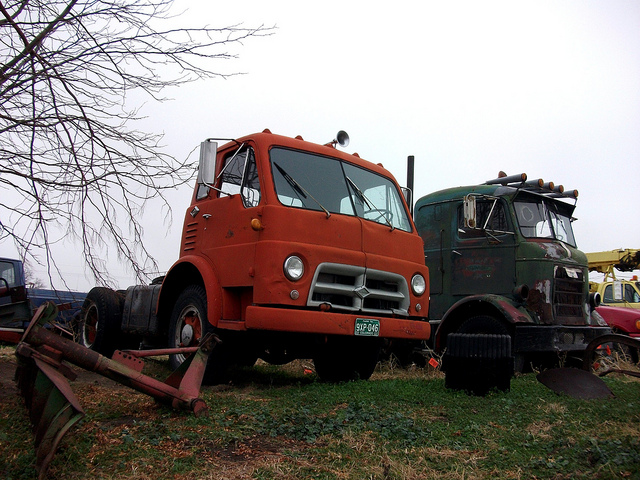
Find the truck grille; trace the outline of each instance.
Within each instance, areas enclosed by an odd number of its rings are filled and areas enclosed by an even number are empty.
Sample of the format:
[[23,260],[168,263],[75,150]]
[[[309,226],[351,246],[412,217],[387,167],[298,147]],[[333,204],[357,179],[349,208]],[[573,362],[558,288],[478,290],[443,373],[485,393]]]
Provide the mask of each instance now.
[[329,263],[323,263],[318,266],[314,276],[307,304],[309,306],[318,306],[322,304],[329,304],[336,309],[383,314],[390,314],[395,313],[407,315],[410,302],[409,292],[407,282],[403,276],[389,272],[348,265]]
[[583,270],[579,268],[562,266],[555,266],[554,271],[555,282],[554,287],[553,301],[555,317],[558,323],[567,323],[584,322],[585,315],[584,283],[585,282]]

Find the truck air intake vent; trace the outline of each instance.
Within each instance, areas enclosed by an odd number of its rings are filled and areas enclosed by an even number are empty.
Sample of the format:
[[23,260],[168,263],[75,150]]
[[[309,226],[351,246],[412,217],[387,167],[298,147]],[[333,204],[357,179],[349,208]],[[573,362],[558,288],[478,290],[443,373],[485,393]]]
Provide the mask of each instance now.
[[404,277],[394,273],[341,264],[327,263],[321,263],[315,272],[307,305],[316,307],[322,304],[329,304],[335,309],[376,314],[389,314],[398,313],[407,314],[410,301],[408,285]]
[[585,280],[583,270],[579,268],[566,266],[555,266],[554,271],[554,286],[553,301],[555,318],[561,324],[571,324],[582,323],[584,320],[584,307],[586,300],[584,293]]
[[197,235],[197,228],[198,222],[193,222],[188,224],[185,228],[183,243],[183,251],[187,252],[195,249],[196,239]]

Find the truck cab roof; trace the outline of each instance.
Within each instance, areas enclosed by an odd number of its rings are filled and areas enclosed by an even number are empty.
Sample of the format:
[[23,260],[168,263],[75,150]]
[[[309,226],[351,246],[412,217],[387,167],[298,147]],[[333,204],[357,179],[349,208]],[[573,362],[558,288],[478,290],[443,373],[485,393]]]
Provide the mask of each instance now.
[[235,148],[244,143],[253,142],[258,148],[262,148],[266,150],[274,146],[278,146],[293,149],[298,149],[321,155],[335,157],[366,169],[396,180],[393,176],[381,163],[375,164],[360,157],[358,153],[350,154],[336,148],[331,142],[324,144],[319,144],[305,140],[299,135],[295,137],[289,137],[272,133],[267,128],[261,132],[247,135],[233,140],[221,146],[219,150],[225,150]]

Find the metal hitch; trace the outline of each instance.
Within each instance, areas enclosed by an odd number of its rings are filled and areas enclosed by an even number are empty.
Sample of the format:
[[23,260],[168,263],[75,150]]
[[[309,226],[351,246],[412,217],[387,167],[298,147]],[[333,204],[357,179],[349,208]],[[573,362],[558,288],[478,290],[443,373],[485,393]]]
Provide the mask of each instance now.
[[[67,362],[86,370],[94,372],[148,395],[174,408],[190,409],[196,416],[207,415],[207,406],[199,396],[202,381],[209,354],[220,340],[214,335],[208,334],[203,338],[199,346],[186,349],[164,349],[160,351],[146,351],[143,355],[136,352],[116,351],[110,359],[46,329],[44,325],[56,317],[58,308],[50,301],[38,308],[16,349],[17,362],[16,381],[26,404],[34,436],[38,479],[44,479],[50,462],[61,440],[70,428],[85,415],[78,399],[72,390],[69,381],[76,379],[76,374]],[[170,353],[193,353],[163,382],[141,373],[145,363],[139,357]]]

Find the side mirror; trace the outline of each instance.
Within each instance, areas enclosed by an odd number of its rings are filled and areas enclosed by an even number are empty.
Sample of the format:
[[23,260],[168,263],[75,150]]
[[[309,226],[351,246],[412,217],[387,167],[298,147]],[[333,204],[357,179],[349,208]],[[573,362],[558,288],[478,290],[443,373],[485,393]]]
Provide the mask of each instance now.
[[477,228],[476,213],[476,197],[472,195],[466,195],[464,198],[464,221],[465,227],[474,229]]
[[403,194],[404,198],[406,202],[409,207],[410,212],[413,216],[413,202],[412,197],[413,199],[413,194],[411,190],[407,187],[401,187],[401,190]]
[[205,185],[211,187],[215,181],[215,167],[217,148],[217,142],[206,140],[201,143],[197,182],[199,185]]
[[614,300],[620,302],[624,300],[624,286],[622,282],[620,281],[614,281],[613,284],[613,288]]

